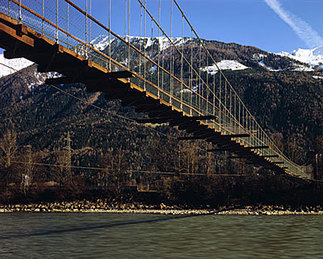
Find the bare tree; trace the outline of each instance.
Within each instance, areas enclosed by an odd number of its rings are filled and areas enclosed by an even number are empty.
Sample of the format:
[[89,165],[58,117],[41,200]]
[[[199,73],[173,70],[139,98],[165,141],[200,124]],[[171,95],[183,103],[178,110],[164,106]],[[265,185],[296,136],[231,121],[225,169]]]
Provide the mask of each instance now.
[[12,162],[12,160],[18,148],[17,139],[17,134],[14,128],[14,126],[12,122],[10,122],[7,130],[3,135],[1,140],[0,138],[0,150],[3,154],[3,158],[1,159],[5,162],[4,163],[5,168],[9,168],[11,166]]
[[116,195],[120,195],[122,186],[127,181],[127,177],[126,173],[129,167],[127,160],[125,156],[125,152],[122,148],[118,148],[114,153],[113,150],[109,150],[102,158],[101,165],[106,168],[102,173],[101,180],[100,184],[104,186],[106,191],[108,190],[113,191]]
[[73,183],[72,178],[72,167],[71,162],[72,156],[71,139],[70,134],[68,131],[67,135],[68,136],[62,140],[65,142],[64,147],[63,149],[59,150],[56,151],[57,155],[57,162],[56,162],[58,166],[55,171],[54,179],[59,183],[60,187],[72,187]]
[[33,165],[33,164],[32,146],[27,144],[26,148],[24,155],[24,169],[22,173],[21,174],[21,190],[24,195],[26,195],[28,191],[31,184],[32,179]]
[[187,141],[182,144],[181,159],[183,162],[182,161],[182,166],[185,172],[188,173],[197,173],[199,168],[199,159],[200,161],[199,153],[201,148],[200,147],[200,142],[196,141],[193,145],[192,142]]

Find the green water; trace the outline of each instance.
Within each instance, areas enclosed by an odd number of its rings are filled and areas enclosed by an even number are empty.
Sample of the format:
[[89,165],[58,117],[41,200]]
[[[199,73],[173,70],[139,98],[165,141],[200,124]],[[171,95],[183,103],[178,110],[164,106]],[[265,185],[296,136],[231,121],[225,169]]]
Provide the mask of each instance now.
[[152,215],[114,214],[56,214],[15,213],[11,214],[0,214],[0,258],[323,258],[323,216],[217,216],[213,215],[184,217]]

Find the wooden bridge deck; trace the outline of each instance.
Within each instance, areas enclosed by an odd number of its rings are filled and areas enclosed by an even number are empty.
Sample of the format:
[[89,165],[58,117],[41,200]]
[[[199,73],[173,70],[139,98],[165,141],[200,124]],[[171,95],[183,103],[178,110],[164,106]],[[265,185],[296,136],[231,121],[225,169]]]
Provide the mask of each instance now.
[[284,173],[293,174],[278,163],[268,161],[267,156],[257,153],[257,147],[246,147],[239,142],[236,138],[248,137],[249,134],[224,135],[217,130],[206,124],[205,120],[210,118],[199,116],[192,117],[149,92],[145,91],[140,87],[130,82],[127,78],[132,76],[130,72],[111,72],[92,61],[86,59],[82,56],[71,50],[42,35],[34,30],[21,24],[7,15],[0,13],[0,47],[5,49],[4,56],[9,59],[24,57],[38,64],[38,72],[45,72],[55,71],[63,75],[63,78],[50,79],[46,80],[48,84],[58,84],[79,82],[85,84],[88,91],[92,92],[97,91],[103,92],[107,100],[116,99],[120,99],[123,106],[134,106],[137,112],[144,112],[148,114],[150,119],[137,121],[142,123],[149,122],[153,123],[164,122],[168,122],[170,126],[177,126],[181,129],[193,135],[185,139],[203,139],[218,145],[218,150],[209,150],[214,152],[221,151],[229,151],[236,154],[235,158],[243,158],[253,163],[273,170],[277,173]]

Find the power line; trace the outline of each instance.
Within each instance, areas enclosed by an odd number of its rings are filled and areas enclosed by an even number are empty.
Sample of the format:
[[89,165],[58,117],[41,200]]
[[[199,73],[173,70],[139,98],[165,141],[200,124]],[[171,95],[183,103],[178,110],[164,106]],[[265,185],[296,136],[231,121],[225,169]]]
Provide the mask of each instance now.
[[19,164],[30,164],[36,166],[45,166],[61,168],[74,169],[80,169],[95,170],[99,170],[112,171],[111,169],[100,167],[90,167],[78,166],[59,164],[40,163],[35,162],[29,163],[18,161],[12,161],[12,163]]
[[[139,170],[141,171],[135,170],[128,170],[124,172],[123,173],[123,174],[127,174],[132,173],[132,174],[137,173],[148,174],[152,174],[161,175],[159,174],[168,175],[173,175],[194,176],[205,176],[212,177],[216,176],[239,177],[243,177],[247,175],[235,174],[216,174],[192,173],[184,173],[169,171],[162,172],[155,171],[151,171]],[[101,167],[90,167],[65,165],[53,164],[44,163],[30,162],[32,163],[26,162],[16,161],[12,161],[12,163],[17,164],[29,165],[38,166],[45,166],[59,168],[79,169],[90,170],[99,171],[114,172],[115,170],[107,168]]]

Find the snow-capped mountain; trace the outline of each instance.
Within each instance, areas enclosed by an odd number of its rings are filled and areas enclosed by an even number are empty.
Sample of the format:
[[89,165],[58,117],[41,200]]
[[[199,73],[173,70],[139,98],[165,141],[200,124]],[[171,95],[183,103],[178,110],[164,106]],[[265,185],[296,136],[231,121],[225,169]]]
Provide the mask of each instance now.
[[[222,70],[245,70],[249,69],[264,70],[275,72],[280,71],[313,71],[318,66],[323,68],[323,47],[310,50],[300,49],[291,53],[283,52],[276,54],[263,51],[253,47],[244,46],[236,44],[226,44],[221,42],[209,40],[203,40],[211,55],[216,59],[217,66],[209,61],[209,66],[199,60],[200,46],[200,40],[193,38],[172,37],[173,45],[180,49],[183,47],[186,57],[193,54],[192,58],[193,66],[202,71],[212,75],[216,74],[218,67]],[[165,68],[169,70],[170,58],[174,56],[175,67],[180,67],[181,56],[172,48],[172,44],[167,37],[149,37],[125,36],[125,40],[129,42],[138,49],[142,51],[151,59],[156,61],[157,57],[162,57]],[[124,54],[128,52],[128,45],[122,42],[122,40],[106,35],[100,35],[90,42],[95,48],[107,54],[111,49],[111,57],[120,63],[127,66],[129,61],[133,68],[141,66],[145,59],[138,59],[134,51],[130,51],[130,62],[127,55]],[[4,58],[3,54],[0,54],[0,77],[8,75],[33,64],[33,63],[25,59],[14,59],[8,60]],[[147,72],[154,74],[156,71],[156,66],[148,62],[146,65]],[[74,51],[80,51],[83,55],[84,49],[80,46],[76,46]],[[205,53],[202,53],[202,58],[205,62]],[[16,68],[14,70],[9,67],[11,67]]]
[[[5,59],[3,54],[0,54],[0,77],[2,77],[16,72],[33,64],[34,63],[24,58],[10,59]],[[12,69],[13,68],[15,69]]]
[[[136,45],[136,43],[141,43],[143,48],[147,49],[152,46],[158,45],[159,46],[159,50],[162,51],[166,49],[171,46],[171,44],[168,39],[167,37],[150,37],[130,36],[126,36],[125,39],[127,41],[129,40],[132,44]],[[95,48],[101,51],[105,49],[109,46],[109,40],[111,40],[111,47],[121,43],[121,40],[120,40],[116,38],[112,38],[110,39],[108,35],[100,35],[90,42]],[[189,39],[190,38],[173,37],[172,40],[176,46],[179,46],[186,43]]]
[[319,48],[309,49],[301,49],[295,50],[291,53],[287,52],[276,53],[279,55],[288,57],[310,65],[313,67],[318,66],[323,67],[323,47],[317,47]]
[[[216,74],[218,65],[221,70],[245,70],[249,68],[253,69],[257,69],[261,68],[271,72],[286,71],[313,71],[315,66],[319,65],[323,57],[323,49],[307,50],[301,51],[292,54],[284,52],[277,54],[265,52],[255,48],[234,44],[224,44],[218,41],[204,40],[203,41],[210,52],[217,61],[217,65],[211,64],[208,66],[203,65],[198,68],[202,71],[207,72],[212,75]],[[125,40],[130,42],[134,46],[154,60],[158,57],[158,52],[162,52],[162,57],[167,60],[171,56],[176,55],[175,60],[180,61],[180,55],[170,47],[174,46],[167,37],[149,37],[125,36]],[[110,44],[112,58],[124,65],[128,65],[128,57],[122,53],[128,52],[127,45],[119,39],[113,37],[111,38],[107,35],[101,35],[90,42],[95,48],[103,52],[108,52]],[[198,39],[192,38],[173,37],[172,40],[177,49],[183,47],[187,57],[193,49],[193,63],[196,67],[200,64],[198,55],[200,43]],[[130,61],[133,66],[139,65],[135,56],[131,56]],[[156,70],[156,67],[149,67],[149,71],[153,74]],[[228,51],[228,46],[232,47],[234,51]]]

